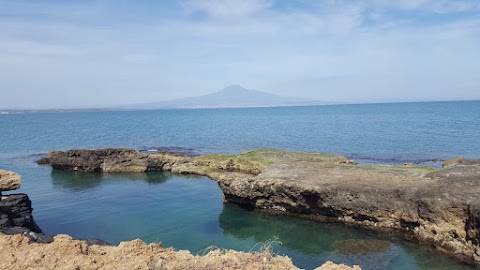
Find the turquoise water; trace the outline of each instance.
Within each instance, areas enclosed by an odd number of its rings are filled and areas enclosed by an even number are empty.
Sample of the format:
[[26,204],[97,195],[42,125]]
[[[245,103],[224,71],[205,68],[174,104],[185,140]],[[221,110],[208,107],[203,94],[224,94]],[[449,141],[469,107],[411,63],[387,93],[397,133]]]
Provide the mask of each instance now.
[[[412,162],[439,165],[437,161],[459,155],[480,158],[480,102],[354,105],[250,109],[188,110],[14,115],[0,115],[0,168],[17,171],[23,175],[22,192],[28,193],[32,199],[36,221],[47,234],[65,233],[81,238],[98,238],[114,243],[139,237],[147,242],[162,241],[165,245],[202,254],[210,246],[247,251],[258,249],[271,239],[274,252],[290,256],[296,265],[310,270],[328,260],[350,264],[359,264],[365,269],[472,269],[432,250],[400,239],[393,235],[382,235],[338,224],[324,224],[287,217],[269,215],[223,204],[221,191],[216,183],[204,177],[182,176],[155,173],[143,174],[91,174],[57,171],[33,162],[51,149],[87,148],[112,146],[133,147],[140,149],[167,148],[194,154],[215,152],[230,153],[256,148],[273,148],[303,151],[317,151],[344,154],[367,163],[385,162],[390,163]],[[354,248],[358,243],[377,248],[361,254]]]

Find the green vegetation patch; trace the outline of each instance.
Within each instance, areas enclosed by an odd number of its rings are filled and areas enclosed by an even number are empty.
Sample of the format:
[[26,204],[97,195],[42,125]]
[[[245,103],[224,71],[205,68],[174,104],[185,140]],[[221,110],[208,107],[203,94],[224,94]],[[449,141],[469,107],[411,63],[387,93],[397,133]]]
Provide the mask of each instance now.
[[199,158],[209,160],[215,160],[222,161],[232,159],[236,159],[244,161],[247,161],[264,165],[268,165],[274,163],[260,156],[256,153],[253,151],[248,151],[237,155],[217,154],[209,154],[203,155]]
[[402,175],[423,176],[427,175],[427,174],[438,170],[438,169],[431,167],[425,166],[421,166],[409,165],[405,166],[385,165],[371,165],[369,166],[362,166],[362,167],[385,172],[398,173]]
[[204,159],[217,160],[221,161],[229,159],[237,159],[257,163],[264,165],[269,165],[277,161],[288,160],[301,160],[310,161],[333,162],[337,162],[343,160],[347,160],[345,157],[337,155],[317,153],[301,152],[293,152],[280,150],[268,149],[259,149],[243,152],[237,155],[215,154],[210,154],[204,155],[199,158]]

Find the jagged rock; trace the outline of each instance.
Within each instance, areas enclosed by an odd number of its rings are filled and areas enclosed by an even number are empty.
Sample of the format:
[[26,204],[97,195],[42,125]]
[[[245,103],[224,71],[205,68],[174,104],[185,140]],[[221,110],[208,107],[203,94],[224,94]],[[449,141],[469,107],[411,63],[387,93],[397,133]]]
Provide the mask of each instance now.
[[0,196],[0,231],[10,228],[15,227],[22,227],[36,233],[40,233],[42,232],[35,222],[32,215],[33,210],[31,206],[31,202],[26,194],[15,194],[11,195],[5,196]]
[[32,244],[32,242],[39,243],[50,243],[53,241],[53,237],[44,234],[39,232],[32,231],[24,227],[5,227],[7,228],[2,228],[1,227],[0,232],[7,235],[17,235],[17,234],[25,236],[29,239]]
[[21,177],[19,174],[12,172],[4,170],[0,170],[0,192],[3,191],[15,190],[19,188],[21,184]]
[[261,172],[263,167],[255,163],[235,157],[208,158],[202,157],[190,157],[175,153],[163,152],[147,153],[143,153],[133,149],[111,148],[105,149],[80,150],[58,151],[53,151],[49,153],[47,157],[37,161],[38,164],[50,164],[54,169],[87,172],[107,172],[111,173],[134,172],[167,171],[171,171],[177,173],[187,173],[204,174],[215,171],[224,171],[245,173],[258,175]]
[[51,152],[46,158],[36,161],[40,164],[49,164],[54,168],[58,169],[79,171],[86,172],[141,172],[146,171],[147,167],[146,160],[147,156],[133,149],[99,149],[97,150],[70,150],[66,152],[56,151]]
[[322,265],[322,266],[315,269],[316,270],[360,270],[362,269],[358,266],[356,266],[350,267],[343,264],[335,264],[332,262],[326,262],[326,263]]
[[[193,255],[188,251],[183,250],[177,251],[170,248],[164,248],[162,244],[147,244],[138,239],[128,242],[122,242],[118,246],[98,245],[91,245],[85,241],[73,239],[66,235],[58,235],[54,237],[54,241],[48,244],[30,243],[30,239],[21,235],[8,236],[0,234],[0,269],[10,270],[17,269],[102,269],[107,270],[112,269],[135,269],[140,270],[161,269],[172,270],[195,269],[199,270],[216,269],[243,269],[247,270],[266,269],[278,269],[293,270],[297,269],[288,257],[275,255],[267,251],[252,253],[247,253],[228,250],[213,250],[203,256]],[[359,267],[352,268],[344,265],[336,265],[329,262],[318,268],[318,270],[360,270]]]

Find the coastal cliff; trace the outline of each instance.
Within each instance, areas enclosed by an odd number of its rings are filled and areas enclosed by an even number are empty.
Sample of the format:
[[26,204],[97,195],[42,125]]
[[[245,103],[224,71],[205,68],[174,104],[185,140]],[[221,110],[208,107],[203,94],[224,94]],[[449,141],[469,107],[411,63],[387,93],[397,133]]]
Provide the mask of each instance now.
[[172,153],[142,153],[132,149],[99,149],[87,150],[53,151],[38,163],[48,164],[57,169],[83,171],[114,172],[170,171],[175,173],[205,175],[217,181],[224,194],[225,201],[270,212],[287,214],[315,220],[331,222],[342,222],[381,231],[388,230],[400,230],[421,241],[432,245],[440,250],[464,261],[480,264],[480,161],[459,158],[446,162],[444,168],[440,169],[408,165],[402,166],[369,166],[359,165],[343,156],[311,153],[300,153],[272,150],[256,150],[234,155],[209,155],[190,157]]

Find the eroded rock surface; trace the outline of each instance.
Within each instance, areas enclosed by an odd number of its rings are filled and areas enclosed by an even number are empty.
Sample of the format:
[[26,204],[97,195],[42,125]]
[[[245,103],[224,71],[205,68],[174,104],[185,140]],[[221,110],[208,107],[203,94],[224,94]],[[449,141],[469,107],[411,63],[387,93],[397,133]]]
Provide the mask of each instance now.
[[[124,269],[149,270],[156,269],[160,270],[207,269],[244,269],[248,270],[265,269],[279,269],[292,270],[297,269],[288,257],[274,255],[267,251],[252,253],[247,253],[228,250],[213,250],[203,256],[195,255],[183,250],[179,251],[169,248],[165,248],[160,244],[147,244],[138,239],[128,242],[123,242],[117,246],[93,245],[81,240],[76,240],[66,235],[56,235],[52,243],[46,244],[30,243],[29,239],[21,235],[8,236],[0,234],[0,269],[10,270],[23,269],[84,269],[88,270],[93,269],[111,270]],[[353,268],[343,265],[338,265],[328,262],[316,270],[360,270],[359,266]]]
[[393,229],[407,232],[421,241],[427,242],[448,253],[464,260],[480,264],[480,161],[459,158],[445,163],[445,167],[441,169],[413,166],[362,166],[342,156],[307,153],[298,153],[270,150],[257,150],[235,155],[208,155],[196,157],[188,157],[172,153],[141,153],[132,149],[100,149],[98,150],[72,150],[64,152],[52,152],[41,162],[51,164],[53,168],[86,171],[121,172],[156,171],[170,171],[176,173],[189,173],[205,175],[217,180],[224,194],[225,201],[249,207],[293,215],[322,221],[343,222],[380,230]]
[[15,190],[19,188],[21,184],[21,176],[17,173],[4,170],[0,170],[0,194],[1,192],[2,191],[6,191]]
[[110,173],[133,172],[166,171],[170,171],[178,173],[189,173],[204,174],[211,173],[215,171],[224,172],[235,172],[258,175],[263,169],[262,165],[239,158],[235,157],[227,158],[214,156],[190,157],[174,153],[165,152],[151,153],[142,153],[133,149],[124,149],[111,148],[107,149],[80,150],[58,151],[50,152],[46,158],[36,161],[40,164],[50,164],[54,169],[69,170],[87,172],[103,172]]
[[0,231],[6,230],[7,228],[20,227],[24,228],[37,233],[41,232],[40,228],[35,224],[32,214],[32,209],[30,200],[26,194],[15,194],[11,195],[5,196],[0,196]]
[[[40,229],[35,222],[32,215],[31,201],[26,194],[16,194],[4,195],[0,194],[0,233],[15,234],[21,233],[37,240],[45,240]],[[18,174],[10,171],[0,170],[0,191],[14,190],[20,187],[21,183],[21,176]]]

